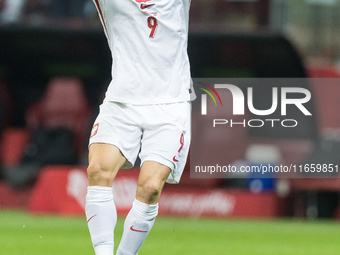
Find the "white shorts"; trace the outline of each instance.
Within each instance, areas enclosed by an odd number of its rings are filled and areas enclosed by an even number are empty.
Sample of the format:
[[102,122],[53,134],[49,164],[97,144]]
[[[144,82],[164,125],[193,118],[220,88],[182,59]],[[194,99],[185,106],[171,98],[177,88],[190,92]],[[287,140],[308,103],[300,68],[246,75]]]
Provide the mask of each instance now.
[[138,153],[141,160],[141,165],[146,161],[154,161],[169,167],[172,171],[167,180],[168,183],[178,183],[185,167],[189,149],[191,136],[191,102],[186,102],[166,104],[142,105],[134,105],[115,102],[105,102],[100,107],[99,115],[95,121],[91,134],[89,144],[98,143],[105,143],[117,146],[127,160],[122,168],[130,168],[134,166]]

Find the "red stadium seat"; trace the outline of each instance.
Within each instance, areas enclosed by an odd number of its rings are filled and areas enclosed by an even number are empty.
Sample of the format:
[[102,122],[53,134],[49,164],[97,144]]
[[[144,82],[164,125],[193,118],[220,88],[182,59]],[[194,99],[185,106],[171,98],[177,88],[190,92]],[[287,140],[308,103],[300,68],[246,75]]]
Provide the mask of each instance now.
[[311,67],[308,69],[309,77],[315,78],[311,80],[311,87],[313,92],[315,105],[316,105],[316,111],[318,118],[318,127],[321,134],[324,135],[331,131],[335,131],[339,133],[340,122],[340,118],[337,112],[340,106],[340,102],[339,98],[340,94],[340,86],[339,79],[331,79],[327,80],[327,85],[323,79],[316,79],[319,78],[340,78],[340,74],[335,67],[331,66],[322,66],[320,67]]
[[23,154],[24,148],[28,141],[29,137],[29,135],[26,129],[13,128],[9,128],[4,130],[1,138],[1,142],[0,155],[1,155],[0,160],[4,166],[15,166],[19,164]]
[[308,69],[308,73],[309,77],[314,78],[340,78],[340,74],[337,69],[333,66],[310,66]]
[[89,123],[90,109],[89,104],[85,95],[82,82],[78,78],[70,77],[58,77],[51,80],[41,100],[31,107],[28,112],[26,118],[28,129],[33,130],[40,125],[42,125],[48,128],[66,127],[73,131],[75,138],[74,144],[78,152],[82,153],[83,148],[85,148],[85,137],[88,130]]

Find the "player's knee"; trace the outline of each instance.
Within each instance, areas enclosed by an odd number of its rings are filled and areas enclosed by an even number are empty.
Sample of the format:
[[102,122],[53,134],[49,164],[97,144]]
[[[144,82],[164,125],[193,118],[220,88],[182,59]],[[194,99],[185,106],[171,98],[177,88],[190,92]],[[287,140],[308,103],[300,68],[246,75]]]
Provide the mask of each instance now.
[[90,163],[87,169],[88,180],[91,185],[106,185],[111,183],[109,182],[113,182],[112,174],[112,170],[108,167],[99,163]]
[[156,182],[149,181],[139,186],[137,190],[138,196],[143,198],[144,202],[149,203],[154,203],[158,201],[161,192],[161,188],[160,185]]

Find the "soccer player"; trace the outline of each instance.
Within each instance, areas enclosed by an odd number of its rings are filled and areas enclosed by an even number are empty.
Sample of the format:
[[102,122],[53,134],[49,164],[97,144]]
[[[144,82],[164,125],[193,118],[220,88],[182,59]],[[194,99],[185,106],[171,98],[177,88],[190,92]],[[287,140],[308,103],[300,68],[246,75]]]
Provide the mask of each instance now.
[[188,23],[190,0],[93,0],[97,8],[112,54],[112,79],[107,90],[105,98],[93,127],[89,144],[88,189],[86,197],[86,215],[91,238],[96,255],[112,255],[114,248],[114,232],[117,216],[112,190],[113,181],[120,168],[132,168],[139,153],[141,164],[135,200],[125,220],[123,235],[117,251],[118,255],[137,254],[153,225],[158,212],[158,202],[165,182],[178,184],[186,162],[190,140],[190,69],[187,51]]

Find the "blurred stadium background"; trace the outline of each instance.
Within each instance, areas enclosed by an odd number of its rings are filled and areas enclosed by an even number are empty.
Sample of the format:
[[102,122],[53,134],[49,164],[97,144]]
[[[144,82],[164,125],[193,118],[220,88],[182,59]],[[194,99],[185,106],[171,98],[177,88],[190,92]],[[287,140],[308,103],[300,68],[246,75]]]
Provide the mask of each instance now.
[[[0,244],[5,254],[92,254],[89,237],[83,217],[86,187],[87,142],[93,121],[110,78],[110,55],[102,28],[91,0],[0,0]],[[248,177],[239,179],[191,179],[188,164],[181,183],[175,186],[169,185],[165,187],[160,203],[160,220],[140,254],[337,254],[339,250],[339,233],[340,205],[339,200],[340,178],[316,179],[253,179]],[[193,77],[322,78],[340,78],[340,0],[192,0],[188,53]],[[230,144],[231,151],[225,151],[225,165],[249,160],[251,150],[255,148],[274,152],[277,163],[297,164],[320,160],[340,165],[340,85],[336,79],[325,87],[315,83],[308,85],[312,93],[313,117],[307,122],[302,122],[300,132],[283,134],[279,129],[269,134],[266,130],[255,132],[247,130],[226,131],[226,139],[215,139],[214,149],[207,143],[202,152],[214,153],[219,149],[216,140],[222,144]],[[114,185],[115,197],[119,215],[124,216],[129,209],[134,195],[138,168],[120,172]],[[122,218],[117,227],[117,239],[122,231]],[[170,248],[168,243],[178,243]]]

